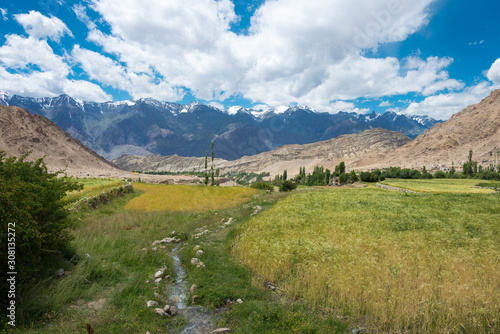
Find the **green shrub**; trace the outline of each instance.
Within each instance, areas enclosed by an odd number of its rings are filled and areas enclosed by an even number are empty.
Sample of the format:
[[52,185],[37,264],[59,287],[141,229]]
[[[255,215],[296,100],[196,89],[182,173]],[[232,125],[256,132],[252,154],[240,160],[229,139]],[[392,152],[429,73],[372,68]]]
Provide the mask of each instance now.
[[434,178],[446,178],[446,173],[440,170],[436,171],[434,174]]
[[[67,223],[66,218],[69,212],[64,206],[63,198],[67,191],[82,190],[82,185],[67,177],[57,177],[61,172],[49,173],[43,159],[39,159],[34,162],[26,162],[27,153],[18,159],[14,157],[4,159],[6,154],[0,151],[0,220],[3,224],[0,248],[2,254],[7,254],[7,236],[12,237],[7,227],[15,228],[15,270],[7,271],[17,271],[19,284],[25,282],[36,273],[58,252],[66,248],[71,238],[66,229]],[[5,277],[4,266],[0,266],[0,277]]]
[[262,181],[260,182],[254,183],[250,186],[253,188],[261,190],[270,191],[274,191],[274,187],[270,184],[266,182]]
[[280,184],[279,189],[280,192],[286,192],[291,191],[297,188],[297,186],[294,182],[287,180],[285,180]]

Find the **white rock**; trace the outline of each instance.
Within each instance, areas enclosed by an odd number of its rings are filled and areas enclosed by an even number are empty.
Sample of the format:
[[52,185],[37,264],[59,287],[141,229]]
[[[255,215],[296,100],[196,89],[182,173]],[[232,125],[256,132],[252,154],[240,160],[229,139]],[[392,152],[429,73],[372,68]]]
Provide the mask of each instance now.
[[61,268],[56,271],[56,275],[60,277],[63,277],[65,272],[63,268]]
[[198,256],[196,257],[203,255],[204,251],[203,253],[203,250],[199,249],[196,253],[195,256]]
[[204,263],[200,261],[196,266],[199,268],[205,268],[205,264]]
[[148,301],[147,302],[147,307],[149,308],[157,305],[157,302],[155,301],[150,301],[152,300]]
[[193,284],[190,288],[190,293],[193,294],[194,294],[194,293],[198,287],[196,284]]
[[237,299],[236,301],[237,303],[242,304],[243,302],[243,300],[241,299]]
[[155,308],[155,313],[163,317],[165,317],[167,314],[163,309],[159,308]]
[[155,283],[158,284],[161,282],[162,278],[161,277],[156,279],[155,278]]
[[162,277],[164,273],[164,269],[162,269],[156,272],[154,277],[156,278],[160,278]]
[[178,311],[176,307],[175,306],[171,306],[169,309],[169,314],[173,316],[177,315]]
[[232,332],[231,331],[231,329],[227,328],[219,328],[211,332],[211,334],[228,333]]
[[197,258],[192,258],[191,260],[191,264],[194,265],[198,265],[201,261]]
[[163,309],[165,312],[169,313],[170,307],[170,305],[166,305]]

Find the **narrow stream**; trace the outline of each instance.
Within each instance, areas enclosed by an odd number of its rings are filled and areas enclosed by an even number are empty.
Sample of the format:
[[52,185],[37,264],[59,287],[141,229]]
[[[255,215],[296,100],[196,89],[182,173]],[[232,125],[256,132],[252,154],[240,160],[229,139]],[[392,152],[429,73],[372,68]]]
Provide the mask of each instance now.
[[189,295],[189,287],[186,278],[186,272],[179,258],[179,249],[182,244],[180,243],[171,251],[170,256],[172,257],[174,265],[174,271],[176,276],[175,281],[169,293],[169,300],[174,300],[180,316],[183,316],[186,321],[185,327],[181,330],[180,334],[200,334],[211,333],[215,327],[215,313],[203,309],[197,306],[193,306],[187,307],[187,298]]

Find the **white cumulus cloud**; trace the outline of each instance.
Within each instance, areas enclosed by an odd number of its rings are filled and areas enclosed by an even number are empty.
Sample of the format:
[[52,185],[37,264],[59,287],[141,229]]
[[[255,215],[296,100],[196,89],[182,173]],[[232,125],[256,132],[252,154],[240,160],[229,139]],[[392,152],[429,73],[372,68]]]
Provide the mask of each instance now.
[[[369,59],[362,56],[363,49],[375,49],[383,43],[403,40],[428,23],[428,7],[433,1],[358,0],[349,2],[338,0],[278,0],[264,2],[252,19],[248,35],[237,35],[229,30],[231,23],[239,19],[230,0],[192,0],[150,1],[126,0],[120,7],[110,0],[93,0],[91,6],[111,28],[112,34],[107,34],[94,27],[90,29],[88,39],[101,46],[106,53],[115,55],[130,76],[141,73],[158,79],[168,87],[189,88],[198,99],[221,101],[237,93],[253,101],[273,106],[292,103],[307,104],[313,106],[328,105],[331,100],[351,99],[366,95],[379,96],[425,89],[431,92],[458,87],[459,83],[448,78],[445,68],[449,65],[449,60],[441,58],[422,60],[420,64],[403,75],[399,73],[404,65],[394,58]],[[87,20],[82,7],[75,8],[82,20]]]
[[476,85],[468,87],[459,92],[442,93],[437,95],[430,96],[419,102],[413,102],[405,109],[401,113],[413,115],[427,115],[436,119],[443,120],[447,120],[455,113],[470,105],[477,104],[491,92],[493,88],[488,82],[484,81]]
[[492,65],[488,71],[486,75],[489,80],[497,85],[499,85],[500,87],[500,58],[498,58]]
[[31,11],[27,14],[20,14],[14,15],[15,20],[22,25],[26,32],[31,36],[35,38],[48,38],[53,40],[57,42],[66,34],[73,37],[72,33],[63,22],[63,21],[56,17],[48,17],[43,15],[39,12],[35,11]]

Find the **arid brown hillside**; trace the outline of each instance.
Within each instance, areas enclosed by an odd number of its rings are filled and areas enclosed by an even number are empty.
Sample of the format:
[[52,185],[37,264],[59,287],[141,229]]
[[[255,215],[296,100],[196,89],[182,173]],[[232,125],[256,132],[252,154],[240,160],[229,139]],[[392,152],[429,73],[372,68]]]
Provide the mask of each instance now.
[[500,149],[500,90],[496,90],[478,104],[470,106],[455,114],[446,122],[435,125],[425,133],[419,136],[413,141],[401,147],[387,153],[375,155],[366,159],[360,160],[351,166],[357,169],[366,169],[393,166],[416,168],[424,166],[430,167],[438,165],[451,166],[453,161],[456,167],[467,160],[469,150],[473,150],[473,159],[484,166],[489,166],[490,154],[495,148]]
[[[325,141],[303,145],[285,145],[275,150],[251,156],[246,156],[234,161],[228,161],[216,158],[215,166],[223,172],[230,170],[244,172],[268,172],[272,175],[288,170],[288,175],[292,176],[299,172],[299,167],[306,167],[306,172],[311,172],[315,165],[320,165],[331,169],[342,161],[351,162],[376,152],[384,152],[403,145],[412,140],[401,133],[378,128],[365,131],[361,133],[345,135]],[[124,170],[159,171],[179,172],[184,171],[204,171],[204,158],[190,158],[175,156],[163,156],[151,155],[147,157],[135,156],[123,156],[112,161]]]
[[68,174],[75,175],[106,175],[113,176],[120,172],[117,168],[88,148],[84,146],[77,140],[44,117],[39,115],[33,115],[21,108],[15,107],[7,107],[0,105],[0,151],[6,152],[8,156],[14,156],[19,157],[31,150],[32,151],[27,160],[34,160],[45,156],[44,160],[49,170],[54,171],[63,169],[67,167]]

